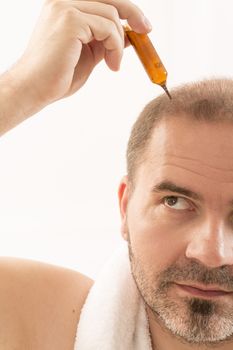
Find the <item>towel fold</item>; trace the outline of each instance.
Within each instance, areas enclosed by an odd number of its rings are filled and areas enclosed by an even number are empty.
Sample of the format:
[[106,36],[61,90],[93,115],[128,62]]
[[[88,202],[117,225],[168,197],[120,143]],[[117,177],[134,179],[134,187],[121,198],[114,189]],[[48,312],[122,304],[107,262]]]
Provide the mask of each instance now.
[[113,256],[103,269],[90,291],[82,310],[76,336],[75,350],[152,350],[148,322],[146,314],[144,302],[140,296],[131,273],[127,248],[125,247]]

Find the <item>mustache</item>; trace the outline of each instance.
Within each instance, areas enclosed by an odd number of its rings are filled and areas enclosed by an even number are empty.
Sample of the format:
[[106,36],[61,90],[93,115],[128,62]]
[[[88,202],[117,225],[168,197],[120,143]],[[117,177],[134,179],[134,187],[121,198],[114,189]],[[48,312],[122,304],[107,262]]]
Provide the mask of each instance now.
[[182,266],[177,264],[172,265],[162,272],[158,274],[157,278],[159,282],[160,287],[164,288],[171,284],[175,282],[183,282],[187,281],[192,282],[197,282],[206,285],[212,285],[210,284],[218,285],[228,290],[233,290],[233,272],[230,266],[224,266],[216,268],[210,269],[199,263],[195,261],[186,261]]
[[[155,278],[159,286],[160,291],[165,290],[172,284],[175,282],[196,282],[205,285],[209,285],[213,284],[223,288],[230,291],[233,291],[233,270],[231,266],[227,265],[211,269],[200,263],[195,260],[185,260],[185,259],[179,263],[174,263],[164,270],[156,275]],[[138,265],[137,259],[135,257],[133,253],[129,234],[128,250],[130,262],[136,265]]]

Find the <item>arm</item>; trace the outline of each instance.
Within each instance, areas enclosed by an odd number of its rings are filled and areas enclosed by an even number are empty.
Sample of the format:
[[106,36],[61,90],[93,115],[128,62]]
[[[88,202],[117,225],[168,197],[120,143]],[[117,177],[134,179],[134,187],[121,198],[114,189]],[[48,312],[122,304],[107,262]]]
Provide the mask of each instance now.
[[0,78],[0,136],[24,120],[28,117],[34,114],[38,111],[43,108],[43,104],[39,101],[35,91],[34,93],[30,87],[30,82],[25,79],[21,78],[17,71],[17,67],[13,67],[8,71],[3,74]]
[[5,73],[0,78],[0,131],[1,135],[49,104],[57,100],[73,94],[85,83],[95,66],[103,59],[111,70],[115,71],[119,69],[125,43],[124,34],[120,19],[127,19],[132,29],[138,32],[148,32],[151,28],[146,22],[141,10],[128,0],[77,1],[46,0],[44,6],[30,41],[22,57]]
[[91,279],[75,271],[53,265],[27,260],[12,258],[0,257],[0,274],[1,278],[0,293],[0,324],[1,328],[0,335],[0,348],[6,350],[18,349],[49,350],[69,350],[74,349],[74,342],[81,309],[89,291],[93,283]]

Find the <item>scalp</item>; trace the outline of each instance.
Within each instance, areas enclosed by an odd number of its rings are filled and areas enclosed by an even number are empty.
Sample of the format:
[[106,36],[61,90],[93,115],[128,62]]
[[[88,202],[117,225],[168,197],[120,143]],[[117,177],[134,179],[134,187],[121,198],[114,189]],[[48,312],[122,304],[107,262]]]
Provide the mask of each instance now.
[[145,153],[151,139],[154,128],[165,118],[184,117],[199,121],[215,122],[228,121],[233,122],[233,79],[211,79],[182,85],[171,90],[172,100],[169,100],[165,93],[149,102],[142,111],[133,126],[128,143],[126,158],[127,158],[127,171],[130,182],[133,182],[135,175],[137,169],[143,161]]

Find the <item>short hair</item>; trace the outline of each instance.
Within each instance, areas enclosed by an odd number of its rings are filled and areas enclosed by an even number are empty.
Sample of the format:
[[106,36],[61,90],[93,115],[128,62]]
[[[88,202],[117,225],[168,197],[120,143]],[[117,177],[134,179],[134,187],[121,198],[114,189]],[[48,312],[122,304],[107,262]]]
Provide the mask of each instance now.
[[172,100],[168,99],[167,95],[163,94],[149,102],[142,111],[132,128],[128,143],[126,156],[127,160],[127,172],[129,180],[132,184],[137,169],[143,161],[144,155],[149,145],[154,128],[164,117],[174,117],[185,116],[200,120],[212,122],[216,121],[227,120],[233,121],[233,79],[209,79],[192,83],[182,85],[172,89],[171,92]]

